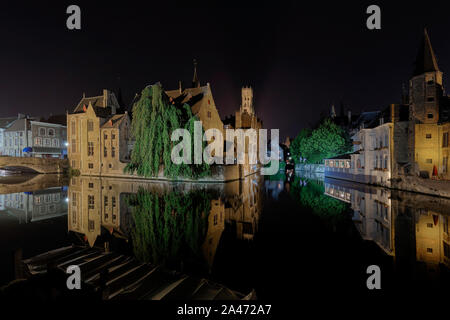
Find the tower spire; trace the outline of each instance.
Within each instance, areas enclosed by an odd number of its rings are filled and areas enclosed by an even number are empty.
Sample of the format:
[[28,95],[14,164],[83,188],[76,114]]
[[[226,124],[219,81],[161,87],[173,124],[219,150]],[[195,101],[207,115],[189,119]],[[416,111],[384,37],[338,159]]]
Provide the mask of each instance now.
[[436,57],[434,53],[428,33],[427,29],[425,27],[423,36],[418,52],[415,64],[415,68],[413,76],[419,75],[428,72],[439,71]]
[[198,79],[197,70],[197,63],[196,59],[193,60],[194,68],[194,73],[192,82],[192,86],[193,88],[198,87],[200,87],[200,83]]
[[331,107],[331,111],[330,114],[331,118],[335,118],[336,117],[336,113],[334,103],[333,103]]

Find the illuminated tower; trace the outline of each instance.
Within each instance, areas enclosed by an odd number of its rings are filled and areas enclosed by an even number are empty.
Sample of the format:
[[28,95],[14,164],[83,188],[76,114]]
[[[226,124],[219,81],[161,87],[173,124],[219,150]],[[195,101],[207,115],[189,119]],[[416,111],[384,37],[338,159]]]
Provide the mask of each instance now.
[[253,99],[253,89],[250,87],[243,87],[242,90],[242,100],[241,107],[240,109],[241,113],[247,112],[248,114],[253,115],[254,114]]
[[439,103],[443,93],[442,78],[442,72],[439,70],[436,58],[426,29],[425,28],[423,38],[417,55],[414,72],[412,77],[410,80],[409,97],[410,109],[410,119],[417,123],[434,124],[439,122]]
[[425,28],[423,36],[418,52],[412,77],[409,82],[409,115],[408,150],[409,163],[419,165],[414,169],[426,170],[432,173],[434,169],[439,166],[439,160],[438,149],[439,141],[438,124],[440,119],[441,105],[443,96],[442,73],[438,67],[437,60],[433,50],[427,30]]

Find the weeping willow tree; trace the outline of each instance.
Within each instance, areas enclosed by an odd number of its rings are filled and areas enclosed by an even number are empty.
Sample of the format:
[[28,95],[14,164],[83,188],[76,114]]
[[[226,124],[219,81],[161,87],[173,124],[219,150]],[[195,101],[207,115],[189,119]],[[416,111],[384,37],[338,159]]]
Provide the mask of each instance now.
[[204,261],[201,252],[201,247],[206,237],[208,217],[211,207],[212,194],[198,191],[183,194],[172,192],[161,195],[147,191],[140,188],[137,194],[128,195],[127,204],[131,207],[135,225],[132,234],[133,248],[135,256],[141,261],[159,264],[169,264],[187,260]]
[[187,129],[190,133],[191,139],[191,155],[194,155],[193,149],[194,123],[198,118],[193,114],[189,105],[185,104],[181,106],[171,104],[160,83],[146,87],[142,92],[140,98],[133,106],[133,117],[131,127],[132,134],[135,139],[135,144],[131,156],[131,161],[125,168],[125,172],[132,173],[136,173],[141,176],[148,177],[157,177],[162,167],[165,177],[174,178],[178,177],[195,178],[203,177],[210,174],[210,168],[208,164],[202,164],[198,165],[192,164],[174,164],[171,160],[171,153],[173,145],[170,138],[173,130],[182,128]]

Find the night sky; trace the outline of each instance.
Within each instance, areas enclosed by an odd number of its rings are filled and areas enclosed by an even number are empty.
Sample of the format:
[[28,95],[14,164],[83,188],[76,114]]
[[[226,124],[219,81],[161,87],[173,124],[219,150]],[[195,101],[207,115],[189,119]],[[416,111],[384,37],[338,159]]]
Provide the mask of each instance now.
[[[244,5],[239,2],[222,1],[212,7],[211,2],[182,1],[165,6],[129,1],[97,3],[69,1],[29,3],[16,1],[5,1],[0,9],[0,116],[15,115],[19,112],[37,116],[60,114],[75,107],[84,92],[88,95],[100,95],[103,88],[116,89],[120,87],[127,103],[147,85],[160,81],[165,89],[176,89],[181,79],[186,86],[190,84],[193,70],[192,59],[197,58],[199,78],[202,84],[210,83],[222,119],[233,112],[240,106],[240,87],[251,84],[255,91],[255,107],[266,128],[280,128],[282,137],[296,135],[301,128],[315,124],[322,113],[328,112],[334,102],[339,113],[341,101],[354,112],[375,110],[400,101],[402,83],[407,82],[413,70],[413,65],[423,28],[427,26],[440,68],[444,73],[445,83],[450,72],[450,11],[442,4],[423,0],[421,5],[411,1],[389,3],[335,1],[329,4],[319,1],[306,5],[301,1],[285,1],[255,2]],[[382,29],[373,31],[366,28],[366,7],[371,4],[379,4],[382,15]],[[75,3],[82,8],[81,30],[67,30],[66,25],[66,7]]]

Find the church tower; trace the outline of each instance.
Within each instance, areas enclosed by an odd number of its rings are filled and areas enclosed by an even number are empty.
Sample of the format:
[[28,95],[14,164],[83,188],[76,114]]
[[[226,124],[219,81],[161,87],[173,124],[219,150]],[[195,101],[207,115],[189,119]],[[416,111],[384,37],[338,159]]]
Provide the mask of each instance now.
[[247,112],[248,114],[253,115],[254,114],[253,99],[253,89],[250,87],[243,87],[242,90],[242,100],[241,107],[240,109],[241,113]]
[[410,111],[410,118],[414,123],[435,124],[439,122],[439,104],[443,94],[442,77],[442,73],[438,67],[437,60],[433,51],[428,33],[426,29],[424,29],[424,34],[416,59],[414,72],[412,77],[410,80],[409,97]]
[[412,77],[409,82],[409,119],[408,146],[408,154],[409,162],[414,165],[413,170],[425,170],[431,173],[439,166],[439,159],[438,148],[433,147],[439,145],[439,139],[438,124],[440,120],[441,104],[443,100],[443,91],[442,73],[439,69],[427,30],[424,29],[423,37],[418,50],[414,71]]
[[196,59],[193,60],[194,68],[194,73],[192,83],[192,88],[199,88],[200,86],[200,82],[198,78],[197,71],[197,63]]

